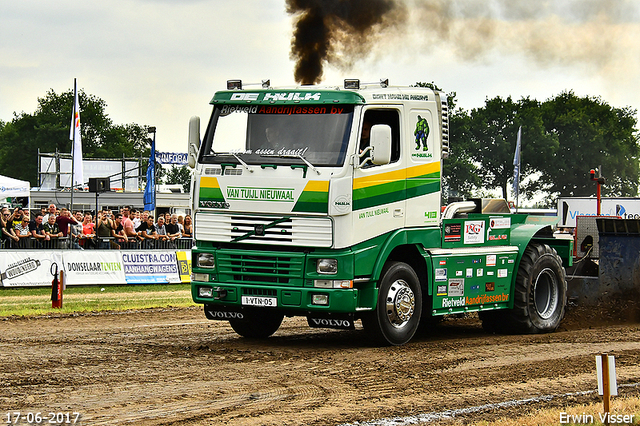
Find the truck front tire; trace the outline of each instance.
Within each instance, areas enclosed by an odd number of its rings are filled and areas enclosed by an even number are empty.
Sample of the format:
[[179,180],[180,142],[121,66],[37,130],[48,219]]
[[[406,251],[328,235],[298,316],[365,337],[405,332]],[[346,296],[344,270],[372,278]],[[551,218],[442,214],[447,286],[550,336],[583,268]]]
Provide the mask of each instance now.
[[256,308],[254,309],[249,309],[244,312],[244,319],[230,319],[229,323],[235,332],[240,335],[247,338],[262,339],[267,338],[277,331],[281,324],[285,314],[266,308]]
[[366,331],[376,343],[386,345],[401,345],[407,343],[414,335],[419,325],[422,311],[422,294],[418,278],[414,270],[404,262],[390,262],[383,268],[376,309],[362,318],[363,325]]

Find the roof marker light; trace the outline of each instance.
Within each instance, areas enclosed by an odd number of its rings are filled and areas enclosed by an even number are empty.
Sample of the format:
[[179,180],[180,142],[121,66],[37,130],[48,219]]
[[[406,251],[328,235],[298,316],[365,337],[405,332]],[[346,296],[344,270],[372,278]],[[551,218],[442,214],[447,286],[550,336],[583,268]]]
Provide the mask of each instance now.
[[345,79],[344,82],[344,89],[348,89],[357,90],[360,88],[360,80],[358,79]]
[[267,80],[262,80],[261,84],[262,86],[262,88],[267,89],[270,87],[271,83],[270,84],[270,79],[265,79]]
[[380,79],[380,86],[383,88],[387,88],[389,84],[389,80],[388,78],[386,79]]
[[227,83],[227,88],[228,90],[232,90],[236,89],[238,90],[242,90],[242,81],[240,80],[228,80]]

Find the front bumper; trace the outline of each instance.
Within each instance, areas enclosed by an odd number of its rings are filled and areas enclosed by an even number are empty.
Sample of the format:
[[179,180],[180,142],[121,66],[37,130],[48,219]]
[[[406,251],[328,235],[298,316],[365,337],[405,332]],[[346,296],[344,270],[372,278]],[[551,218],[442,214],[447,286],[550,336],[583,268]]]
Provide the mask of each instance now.
[[[192,297],[195,303],[231,307],[243,307],[242,296],[248,296],[254,298],[275,298],[277,302],[277,309],[288,311],[294,314],[302,314],[306,312],[315,312],[350,313],[363,309],[360,305],[360,290],[355,288],[351,289],[322,289],[310,287],[293,288],[280,286],[264,286],[240,284],[201,282],[193,281],[192,286]],[[212,297],[202,297],[200,288],[211,288]],[[326,301],[326,304],[317,304],[318,300]]]

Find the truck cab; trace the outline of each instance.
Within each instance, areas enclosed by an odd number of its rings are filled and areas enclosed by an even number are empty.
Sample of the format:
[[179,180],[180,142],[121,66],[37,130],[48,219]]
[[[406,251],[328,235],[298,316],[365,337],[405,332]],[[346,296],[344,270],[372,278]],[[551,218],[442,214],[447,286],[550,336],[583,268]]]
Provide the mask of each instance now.
[[[190,121],[190,164],[194,169],[193,199],[195,246],[192,251],[192,300],[203,305],[207,318],[228,320],[236,332],[246,337],[267,337],[277,330],[284,316],[306,316],[310,326],[351,329],[358,319],[375,340],[388,344],[401,344],[410,340],[420,323],[447,313],[513,308],[516,266],[534,235],[548,234],[546,225],[528,225],[525,218],[512,220],[510,210],[487,211],[477,204],[453,209],[445,221],[441,214],[441,183],[442,161],[449,153],[447,97],[429,88],[391,87],[387,84],[363,85],[357,80],[345,80],[344,87],[305,86],[289,88],[243,88],[240,81],[229,81],[228,90],[217,92],[211,101],[213,112],[201,141],[198,118]],[[563,276],[554,276],[546,297],[564,313]],[[451,262],[465,265],[478,259],[492,264],[493,285],[485,285],[484,268],[456,268]],[[529,231],[512,233],[510,228],[527,224]],[[561,257],[553,258],[562,267]]]

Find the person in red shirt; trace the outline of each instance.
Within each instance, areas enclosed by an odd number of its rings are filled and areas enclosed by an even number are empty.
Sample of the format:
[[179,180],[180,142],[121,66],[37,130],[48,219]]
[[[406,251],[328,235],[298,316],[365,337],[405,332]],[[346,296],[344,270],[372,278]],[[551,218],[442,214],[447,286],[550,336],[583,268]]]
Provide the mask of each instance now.
[[60,230],[63,234],[63,236],[67,236],[69,232],[69,225],[78,223],[76,219],[71,215],[69,210],[63,207],[60,211],[60,215],[56,218],[56,222]]

